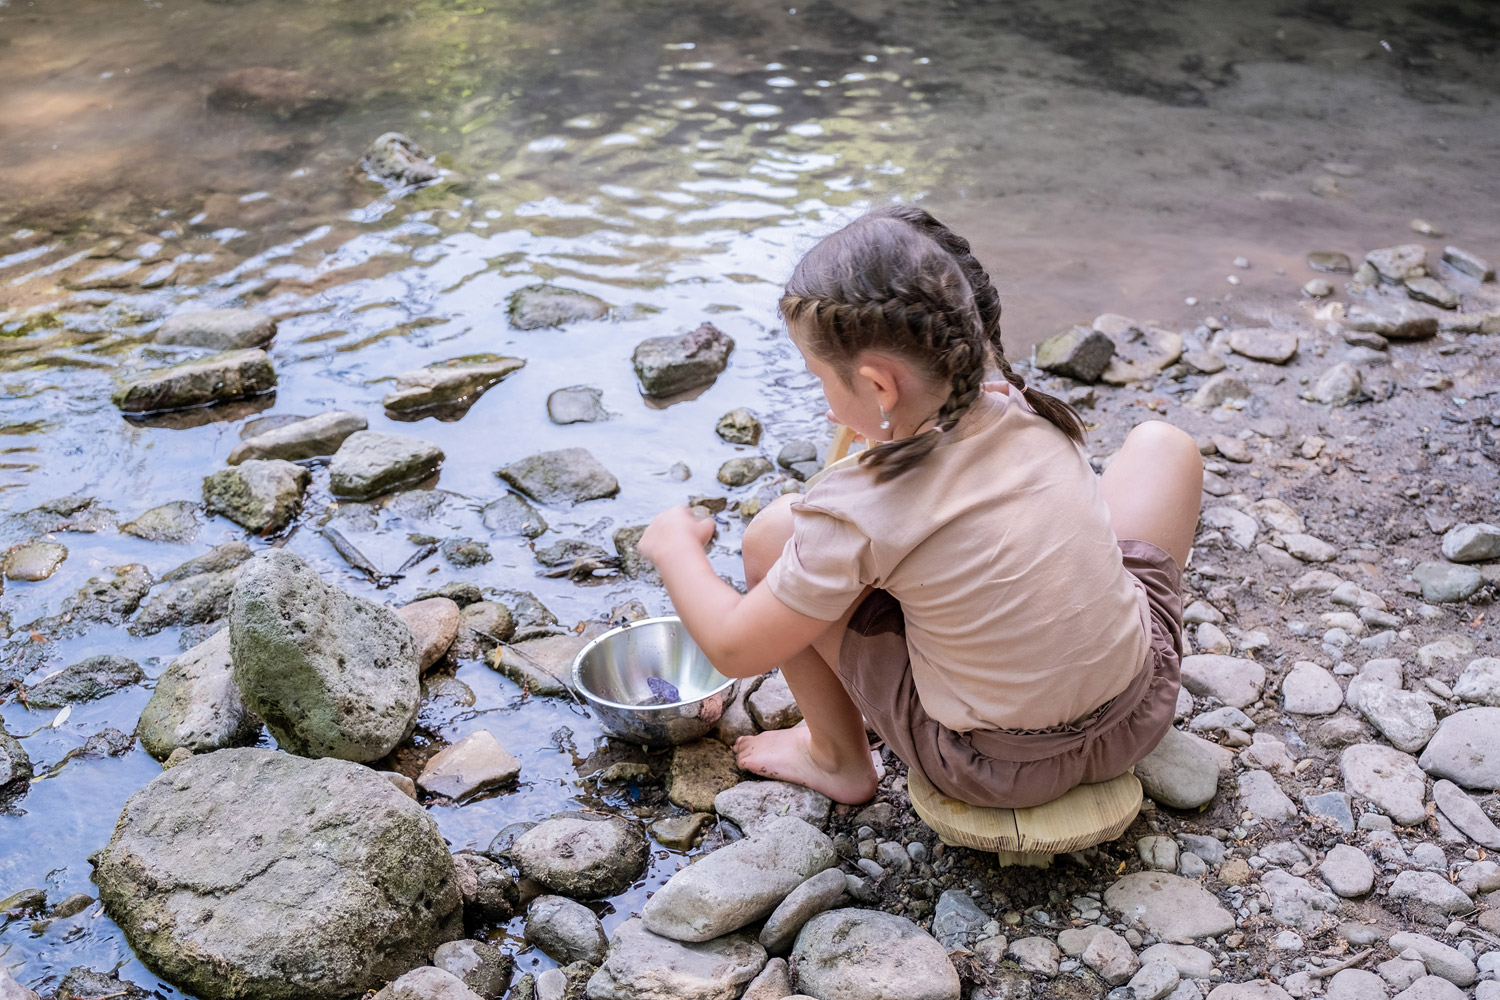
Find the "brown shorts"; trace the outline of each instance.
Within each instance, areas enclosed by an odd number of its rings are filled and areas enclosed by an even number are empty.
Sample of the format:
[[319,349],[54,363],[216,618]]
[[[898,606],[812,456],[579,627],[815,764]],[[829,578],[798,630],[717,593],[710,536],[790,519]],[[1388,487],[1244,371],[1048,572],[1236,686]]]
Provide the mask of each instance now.
[[1146,663],[1126,690],[1077,722],[1041,729],[955,732],[928,717],[915,690],[905,635],[904,616],[899,602],[887,592],[876,589],[855,610],[843,639],[838,672],[844,686],[872,728],[909,767],[919,769],[938,790],[951,797],[979,806],[1021,808],[1050,802],[1077,785],[1108,780],[1126,772],[1155,748],[1173,722],[1180,681],[1182,615],[1181,570],[1164,550],[1146,541],[1120,540],[1125,568],[1145,586],[1152,630]]

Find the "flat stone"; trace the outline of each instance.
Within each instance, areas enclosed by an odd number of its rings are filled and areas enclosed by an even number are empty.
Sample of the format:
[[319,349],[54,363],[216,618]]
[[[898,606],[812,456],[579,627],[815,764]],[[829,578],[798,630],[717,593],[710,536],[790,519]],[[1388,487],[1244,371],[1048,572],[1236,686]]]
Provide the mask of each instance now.
[[1244,708],[1258,700],[1265,677],[1264,669],[1252,660],[1217,654],[1188,655],[1182,659],[1182,685],[1196,696],[1217,698],[1225,704],[1237,708]]
[[1298,816],[1295,804],[1280,788],[1271,774],[1262,770],[1249,770],[1238,778],[1239,793],[1245,808],[1262,820],[1289,822]]
[[1295,663],[1282,682],[1283,708],[1289,714],[1310,715],[1325,715],[1337,711],[1344,701],[1344,691],[1330,672],[1317,664],[1305,661]]
[[121,532],[150,541],[182,543],[193,541],[199,528],[198,504],[190,501],[173,501],[150,509],[133,520],[120,525]]
[[1215,987],[1208,995],[1208,1000],[1292,1000],[1291,995],[1275,983],[1262,981],[1244,983],[1224,984]]
[[1385,1000],[1389,995],[1384,981],[1375,973],[1360,969],[1344,969],[1329,978],[1325,1000]]
[[759,941],[769,954],[780,955],[788,952],[801,928],[814,917],[834,907],[845,897],[847,883],[844,875],[836,866],[820,872],[803,882],[782,900],[767,919],[759,934]]
[[305,493],[311,482],[311,473],[304,467],[283,460],[247,460],[241,464],[214,473],[203,480],[204,509],[210,514],[220,514],[255,534],[275,533],[287,527],[300,507]]
[[226,628],[174,659],[157,680],[152,696],[143,710],[135,731],[143,749],[159,760],[164,760],[180,746],[195,754],[255,743],[262,723],[248,707],[233,680],[229,632]]
[[1442,260],[1452,268],[1480,282],[1493,280],[1495,276],[1494,269],[1487,260],[1460,248],[1450,245],[1443,248]]
[[1210,953],[1194,946],[1181,944],[1157,943],[1148,947],[1141,952],[1140,958],[1143,965],[1155,962],[1164,962],[1172,966],[1182,978],[1205,979],[1210,977],[1215,966],[1215,959]]
[[295,461],[334,454],[350,435],[367,429],[368,421],[361,415],[346,411],[332,411],[278,426],[245,438],[231,452],[227,460],[229,465],[237,465],[251,459],[275,459]]
[[1341,757],[1341,766],[1346,790],[1351,796],[1370,801],[1397,823],[1408,827],[1425,821],[1425,780],[1422,770],[1410,756],[1392,748],[1374,744],[1356,744],[1345,749]]
[[548,525],[543,516],[522,497],[513,493],[509,493],[486,505],[481,511],[481,519],[485,528],[492,533],[521,536],[527,538],[535,538],[546,532]]
[[355,500],[368,500],[416,484],[437,472],[444,459],[444,453],[436,444],[410,436],[360,430],[349,436],[334,455],[329,467],[329,490],[336,497]]
[[1387,891],[1388,897],[1394,899],[1416,899],[1452,916],[1468,913],[1475,908],[1468,894],[1436,872],[1407,870],[1399,873]]
[[141,414],[182,409],[249,398],[268,392],[276,386],[276,375],[267,354],[259,349],[224,353],[184,362],[158,370],[123,383],[111,396],[112,402],[123,412]]
[[1390,303],[1380,309],[1376,309],[1358,305],[1351,305],[1345,320],[1349,327],[1356,331],[1397,340],[1423,340],[1435,336],[1439,327],[1439,321],[1424,310],[1409,303]]
[[1345,844],[1339,844],[1330,849],[1318,870],[1328,888],[1341,897],[1352,898],[1367,895],[1373,887],[1375,870],[1370,858],[1365,852]]
[[[734,752],[718,740],[704,739],[676,747],[673,752],[667,780],[667,795],[671,802],[691,811],[715,812],[717,795],[741,783],[743,776],[736,764]],[[731,809],[744,803],[748,813],[754,802],[753,793],[743,793],[731,799]]]
[[652,822],[650,826],[651,834],[662,846],[675,849],[686,850],[694,846],[702,829],[714,821],[714,814],[703,812],[694,812],[684,816],[666,816]]
[[425,672],[441,660],[456,639],[463,615],[457,603],[449,599],[439,597],[419,600],[395,610],[411,630],[417,645],[420,670]]
[[1251,398],[1252,393],[1248,385],[1240,377],[1227,373],[1219,373],[1211,376],[1200,386],[1191,399],[1191,406],[1209,409],[1217,407],[1230,400]]
[[514,488],[528,497],[542,503],[578,503],[615,496],[619,491],[619,482],[584,448],[567,448],[533,455],[498,470],[496,474]]
[[1500,528],[1486,523],[1466,523],[1455,526],[1445,533],[1442,542],[1442,552],[1445,559],[1461,563],[1481,562],[1500,558]]
[[1333,791],[1303,797],[1303,806],[1310,816],[1317,816],[1332,820],[1346,833],[1354,833],[1355,827],[1350,798],[1346,793]]
[[1132,326],[1121,331],[1110,333],[1116,350],[1099,379],[1109,385],[1122,386],[1156,377],[1182,357],[1183,339],[1179,333],[1153,327],[1143,328]]
[[1426,745],[1438,728],[1438,723],[1430,703],[1418,694],[1373,684],[1362,692],[1360,709],[1373,726],[1399,750],[1414,754]]
[[1419,759],[1420,768],[1436,778],[1446,778],[1463,787],[1489,791],[1500,786],[1500,707],[1482,707],[1462,710],[1444,718]]
[[795,889],[818,872],[834,867],[838,861],[831,841],[821,831],[794,817],[781,817],[746,838],[722,848],[677,873],[644,904],[642,918],[648,930],[677,940],[701,942],[730,933],[768,915]]
[[652,338],[639,343],[631,356],[634,367],[646,396],[667,397],[712,384],[725,369],[734,347],[733,339],[709,323],[703,323],[696,330],[681,336]]
[[958,1000],[962,984],[942,945],[905,917],[874,910],[847,908],[828,911],[810,920],[797,937],[792,962],[798,973],[798,986],[806,994],[828,1000],[852,1000],[877,997],[883,1000]]
[[1445,309],[1457,309],[1461,302],[1461,297],[1434,278],[1429,276],[1409,279],[1404,283],[1408,294],[1413,299],[1435,305]]
[[218,351],[230,351],[262,347],[274,337],[277,329],[276,321],[271,317],[253,310],[239,309],[216,309],[178,313],[166,319],[158,329],[154,338],[158,344],[208,348]]
[[121,689],[141,683],[146,679],[144,673],[135,661],[116,655],[104,654],[87,658],[47,676],[27,690],[28,703],[33,707],[45,709],[58,709],[69,704],[96,700]]
[[1036,347],[1033,362],[1036,367],[1044,371],[1085,382],[1096,382],[1107,366],[1115,351],[1114,341],[1103,333],[1087,326],[1074,326],[1043,341]]
[[465,736],[458,742],[441,750],[430,759],[417,779],[418,786],[428,793],[457,801],[463,801],[514,782],[522,766],[496,739],[488,730],[479,730]]
[[1329,562],[1335,559],[1338,553],[1336,548],[1328,542],[1311,535],[1295,533],[1287,533],[1282,535],[1287,551],[1296,558],[1305,562]]
[[826,827],[833,801],[819,792],[799,785],[771,780],[751,780],[741,782],[716,794],[713,801],[715,812],[739,826],[746,834],[752,833],[781,816],[795,816],[818,828]]
[[1310,936],[1333,926],[1336,921],[1339,903],[1335,896],[1313,886],[1305,879],[1279,869],[1267,868],[1261,875],[1261,889],[1271,899],[1271,916],[1273,921],[1282,927],[1295,929]]
[[253,556],[253,552],[243,541],[235,540],[217,546],[203,555],[189,560],[163,574],[160,582],[167,583],[185,579],[195,576],[224,572],[242,564]]
[[767,964],[766,952],[750,935],[736,934],[699,944],[683,943],[650,933],[640,918],[631,918],[620,925],[611,939],[608,957],[587,983],[588,1000],[734,1000]]
[[1198,809],[1212,800],[1218,789],[1219,769],[1214,757],[1205,747],[1206,741],[1171,727],[1153,752],[1136,765],[1135,774],[1142,784],[1146,794],[1159,804],[1178,809]]
[[556,390],[547,397],[547,408],[549,419],[554,423],[562,425],[607,421],[610,415],[602,404],[602,390],[589,386],[574,386]]
[[1366,254],[1365,260],[1374,267],[1376,271],[1384,281],[1398,284],[1410,278],[1422,277],[1428,273],[1425,264],[1426,250],[1423,245],[1414,243],[1373,250]]
[[561,896],[543,895],[532,901],[527,912],[524,935],[527,942],[534,945],[545,954],[562,964],[583,961],[595,966],[602,964],[608,954],[609,942],[599,918],[587,907]]
[[1415,950],[1421,957],[1429,972],[1445,979],[1457,986],[1466,988],[1472,985],[1478,977],[1478,971],[1474,963],[1459,951],[1425,935],[1409,932],[1399,932],[1389,937],[1388,946],[1398,955],[1407,949]]
[[512,293],[507,301],[510,325],[517,330],[530,330],[562,327],[572,323],[605,318],[609,313],[609,305],[595,296],[576,290],[545,284],[524,286]]
[[[1200,520],[1205,527],[1218,528],[1239,549],[1249,551],[1260,528],[1254,517],[1231,507],[1209,507],[1203,511]],[[1243,442],[1237,442],[1242,448]]]
[[1494,850],[1500,850],[1500,830],[1488,817],[1477,803],[1457,785],[1445,779],[1439,779],[1433,785],[1433,798],[1442,814],[1467,837],[1484,847]]
[[16,581],[39,582],[47,579],[61,566],[68,556],[68,549],[60,543],[42,540],[35,540],[9,548],[0,560],[0,567],[6,579]]
[[523,875],[534,880],[555,893],[577,899],[607,898],[623,892],[645,872],[648,860],[648,844],[639,824],[617,817],[606,817],[583,813],[564,813],[545,820],[519,836],[509,850],[509,855]]
[[1334,604],[1362,609],[1371,609],[1385,612],[1388,608],[1387,603],[1379,595],[1361,588],[1351,582],[1342,582],[1330,593],[1330,598]]
[[389,412],[401,415],[401,419],[412,419],[436,408],[451,408],[459,414],[489,389],[526,365],[523,359],[487,353],[482,353],[451,359],[401,374],[395,377],[396,389],[382,398],[382,405]]
[[1164,941],[1182,943],[1198,938],[1215,936],[1234,930],[1234,918],[1214,896],[1196,883],[1171,874],[1158,872],[1142,872],[1128,875],[1112,884],[1104,893],[1104,902],[1119,913],[1127,924],[1140,919],[1148,931]]
[[1179,853],[1177,843],[1170,837],[1155,835],[1141,838],[1136,842],[1136,850],[1146,868],[1161,871],[1174,871],[1177,867]]
[[1229,348],[1236,353],[1255,360],[1277,364],[1285,364],[1296,355],[1298,347],[1298,336],[1296,332],[1264,328],[1241,328],[1229,332]]
[[572,689],[571,671],[573,660],[588,640],[571,634],[538,637],[511,644],[501,644],[491,656],[491,666],[534,695],[558,697],[566,697]]

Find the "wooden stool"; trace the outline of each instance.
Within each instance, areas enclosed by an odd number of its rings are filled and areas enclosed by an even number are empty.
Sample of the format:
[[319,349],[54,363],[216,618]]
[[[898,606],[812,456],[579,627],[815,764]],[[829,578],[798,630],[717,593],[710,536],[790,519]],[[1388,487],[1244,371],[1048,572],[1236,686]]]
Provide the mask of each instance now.
[[977,807],[946,796],[936,790],[920,772],[910,771],[907,779],[909,796],[916,813],[946,844],[994,852],[1002,866],[1016,865],[1049,868],[1054,855],[1084,849],[1119,837],[1137,817],[1142,801],[1142,785],[1130,772],[1109,781],[1078,786],[1053,801],[1040,806],[1017,809]]

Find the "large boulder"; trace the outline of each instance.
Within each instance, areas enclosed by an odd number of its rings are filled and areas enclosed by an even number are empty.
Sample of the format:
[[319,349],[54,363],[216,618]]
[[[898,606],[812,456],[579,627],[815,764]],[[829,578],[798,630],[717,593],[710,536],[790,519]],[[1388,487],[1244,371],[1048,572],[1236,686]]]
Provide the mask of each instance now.
[[735,343],[730,337],[709,323],[704,323],[686,335],[650,338],[637,345],[632,358],[636,373],[646,394],[655,397],[666,397],[711,384],[726,367]]
[[844,908],[824,913],[810,920],[799,933],[792,953],[801,991],[824,1000],[959,1000],[960,979],[943,946],[924,930],[904,917],[875,910]]
[[610,942],[609,957],[587,983],[588,1000],[735,1000],[767,963],[766,951],[749,935],[733,935],[700,944],[686,944],[650,933],[640,918],[631,918],[619,926]]
[[346,411],[330,411],[316,416],[284,424],[244,438],[231,452],[227,460],[229,465],[237,465],[251,459],[276,459],[294,461],[334,454],[348,437],[369,427],[365,417]]
[[136,733],[144,749],[158,760],[164,760],[180,746],[196,754],[226,748],[253,744],[260,733],[261,721],[248,708],[232,676],[229,630],[223,629],[175,659],[157,680],[153,694],[141,714]]
[[368,500],[421,481],[437,472],[444,458],[444,453],[437,445],[410,436],[360,430],[349,436],[334,455],[329,467],[330,477],[329,490],[335,497],[361,501]]
[[145,965],[187,993],[230,1000],[346,1000],[426,962],[434,947],[462,934],[461,902],[452,859],[435,822],[421,807],[372,770],[338,760],[309,760],[266,749],[229,749],[191,759],[167,771],[129,799],[95,870],[101,900]]
[[229,626],[233,676],[251,710],[262,717],[282,748],[304,756],[369,761],[385,756],[412,731],[420,701],[419,659],[415,639],[406,624],[389,608],[326,584],[305,562],[284,550],[271,549],[258,555],[244,570],[231,598]]
[[278,326],[273,318],[262,313],[244,309],[216,309],[178,313],[168,318],[156,332],[155,341],[160,344],[208,348],[219,351],[230,351],[262,347],[274,337]]
[[801,819],[788,816],[762,826],[754,835],[718,850],[678,872],[647,901],[641,912],[646,927],[652,932],[678,941],[701,942],[728,934],[768,915],[792,892],[812,876],[838,863],[830,838]]
[[621,818],[580,812],[560,813],[537,824],[516,839],[508,853],[522,874],[558,894],[577,899],[605,898],[622,892],[644,873],[649,859],[649,847],[640,825]]
[[264,460],[252,459],[235,466],[217,471],[203,479],[204,509],[211,514],[220,514],[256,534],[276,532],[285,528],[296,514],[311,480],[311,473],[305,467],[279,459]]
[[254,397],[274,389],[277,379],[268,355],[263,350],[253,349],[226,353],[185,362],[146,374],[123,384],[112,394],[111,399],[120,410],[129,413],[146,413],[181,409]]

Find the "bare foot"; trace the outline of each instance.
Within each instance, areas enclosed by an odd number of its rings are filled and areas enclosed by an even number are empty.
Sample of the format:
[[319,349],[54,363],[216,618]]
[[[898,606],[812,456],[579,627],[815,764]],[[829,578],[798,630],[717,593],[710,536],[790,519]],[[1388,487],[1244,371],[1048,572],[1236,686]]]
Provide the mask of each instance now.
[[815,758],[810,732],[805,724],[790,729],[769,731],[753,736],[740,736],[734,747],[738,765],[741,769],[770,778],[803,785],[821,793],[840,803],[859,804],[870,800],[876,792],[877,782],[874,767],[867,749],[845,764],[826,767]]

